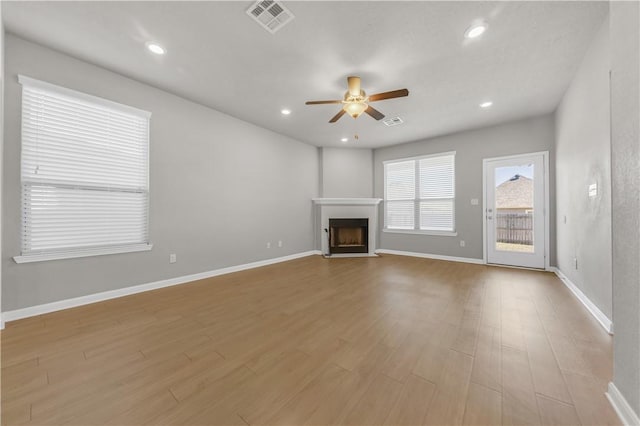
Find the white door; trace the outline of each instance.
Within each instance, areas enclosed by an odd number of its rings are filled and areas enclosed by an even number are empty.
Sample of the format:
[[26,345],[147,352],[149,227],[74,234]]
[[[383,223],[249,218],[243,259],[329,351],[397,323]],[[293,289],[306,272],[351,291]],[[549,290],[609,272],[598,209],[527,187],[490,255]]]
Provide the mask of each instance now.
[[546,153],[537,153],[484,160],[485,188],[485,249],[487,263],[545,269],[546,245],[545,215],[547,208],[545,190],[546,173],[545,169]]

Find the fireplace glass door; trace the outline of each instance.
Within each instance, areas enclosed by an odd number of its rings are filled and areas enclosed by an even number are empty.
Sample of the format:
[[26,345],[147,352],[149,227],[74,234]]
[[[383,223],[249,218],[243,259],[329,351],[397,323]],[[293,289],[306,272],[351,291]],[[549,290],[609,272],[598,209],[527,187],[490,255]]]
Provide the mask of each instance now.
[[339,253],[368,253],[368,218],[362,219],[329,219],[330,228],[329,239],[330,254]]

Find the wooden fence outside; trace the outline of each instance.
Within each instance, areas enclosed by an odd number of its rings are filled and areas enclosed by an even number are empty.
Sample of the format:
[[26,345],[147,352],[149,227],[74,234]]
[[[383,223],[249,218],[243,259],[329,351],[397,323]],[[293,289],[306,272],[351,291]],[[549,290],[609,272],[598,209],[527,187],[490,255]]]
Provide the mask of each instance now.
[[529,245],[533,245],[533,214],[521,213],[496,213],[496,242],[505,243]]

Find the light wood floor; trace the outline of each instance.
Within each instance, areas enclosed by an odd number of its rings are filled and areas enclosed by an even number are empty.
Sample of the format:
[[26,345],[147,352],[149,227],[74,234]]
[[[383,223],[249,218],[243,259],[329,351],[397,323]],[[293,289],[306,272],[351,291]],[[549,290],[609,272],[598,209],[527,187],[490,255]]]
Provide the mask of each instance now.
[[339,259],[307,258],[9,323],[2,333],[2,424],[106,424],[115,425],[160,424],[290,425],[307,424],[411,425],[500,424],[619,424],[603,393],[612,374],[612,340],[554,275],[546,273],[386,255],[380,258]]

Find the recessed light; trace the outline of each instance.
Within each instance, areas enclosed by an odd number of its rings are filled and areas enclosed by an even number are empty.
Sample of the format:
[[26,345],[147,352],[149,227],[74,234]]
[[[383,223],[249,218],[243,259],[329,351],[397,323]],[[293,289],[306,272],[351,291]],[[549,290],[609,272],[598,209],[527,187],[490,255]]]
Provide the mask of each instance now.
[[486,101],[482,103],[479,106],[482,108],[487,108],[493,105],[493,102],[491,101]]
[[166,52],[166,50],[161,46],[155,43],[150,43],[152,42],[148,43],[147,43],[146,47],[147,45],[148,50],[155,54],[160,55],[164,55]]
[[486,30],[487,28],[487,24],[483,23],[479,23],[481,24],[475,24],[468,28],[465,32],[465,37],[469,39],[473,39],[478,37],[482,35]]
[[341,142],[346,143],[348,140],[348,138],[344,137],[346,138],[342,138],[341,141]]
[[281,112],[281,114],[285,115],[289,115],[291,114],[291,110],[287,109],[282,109]]

